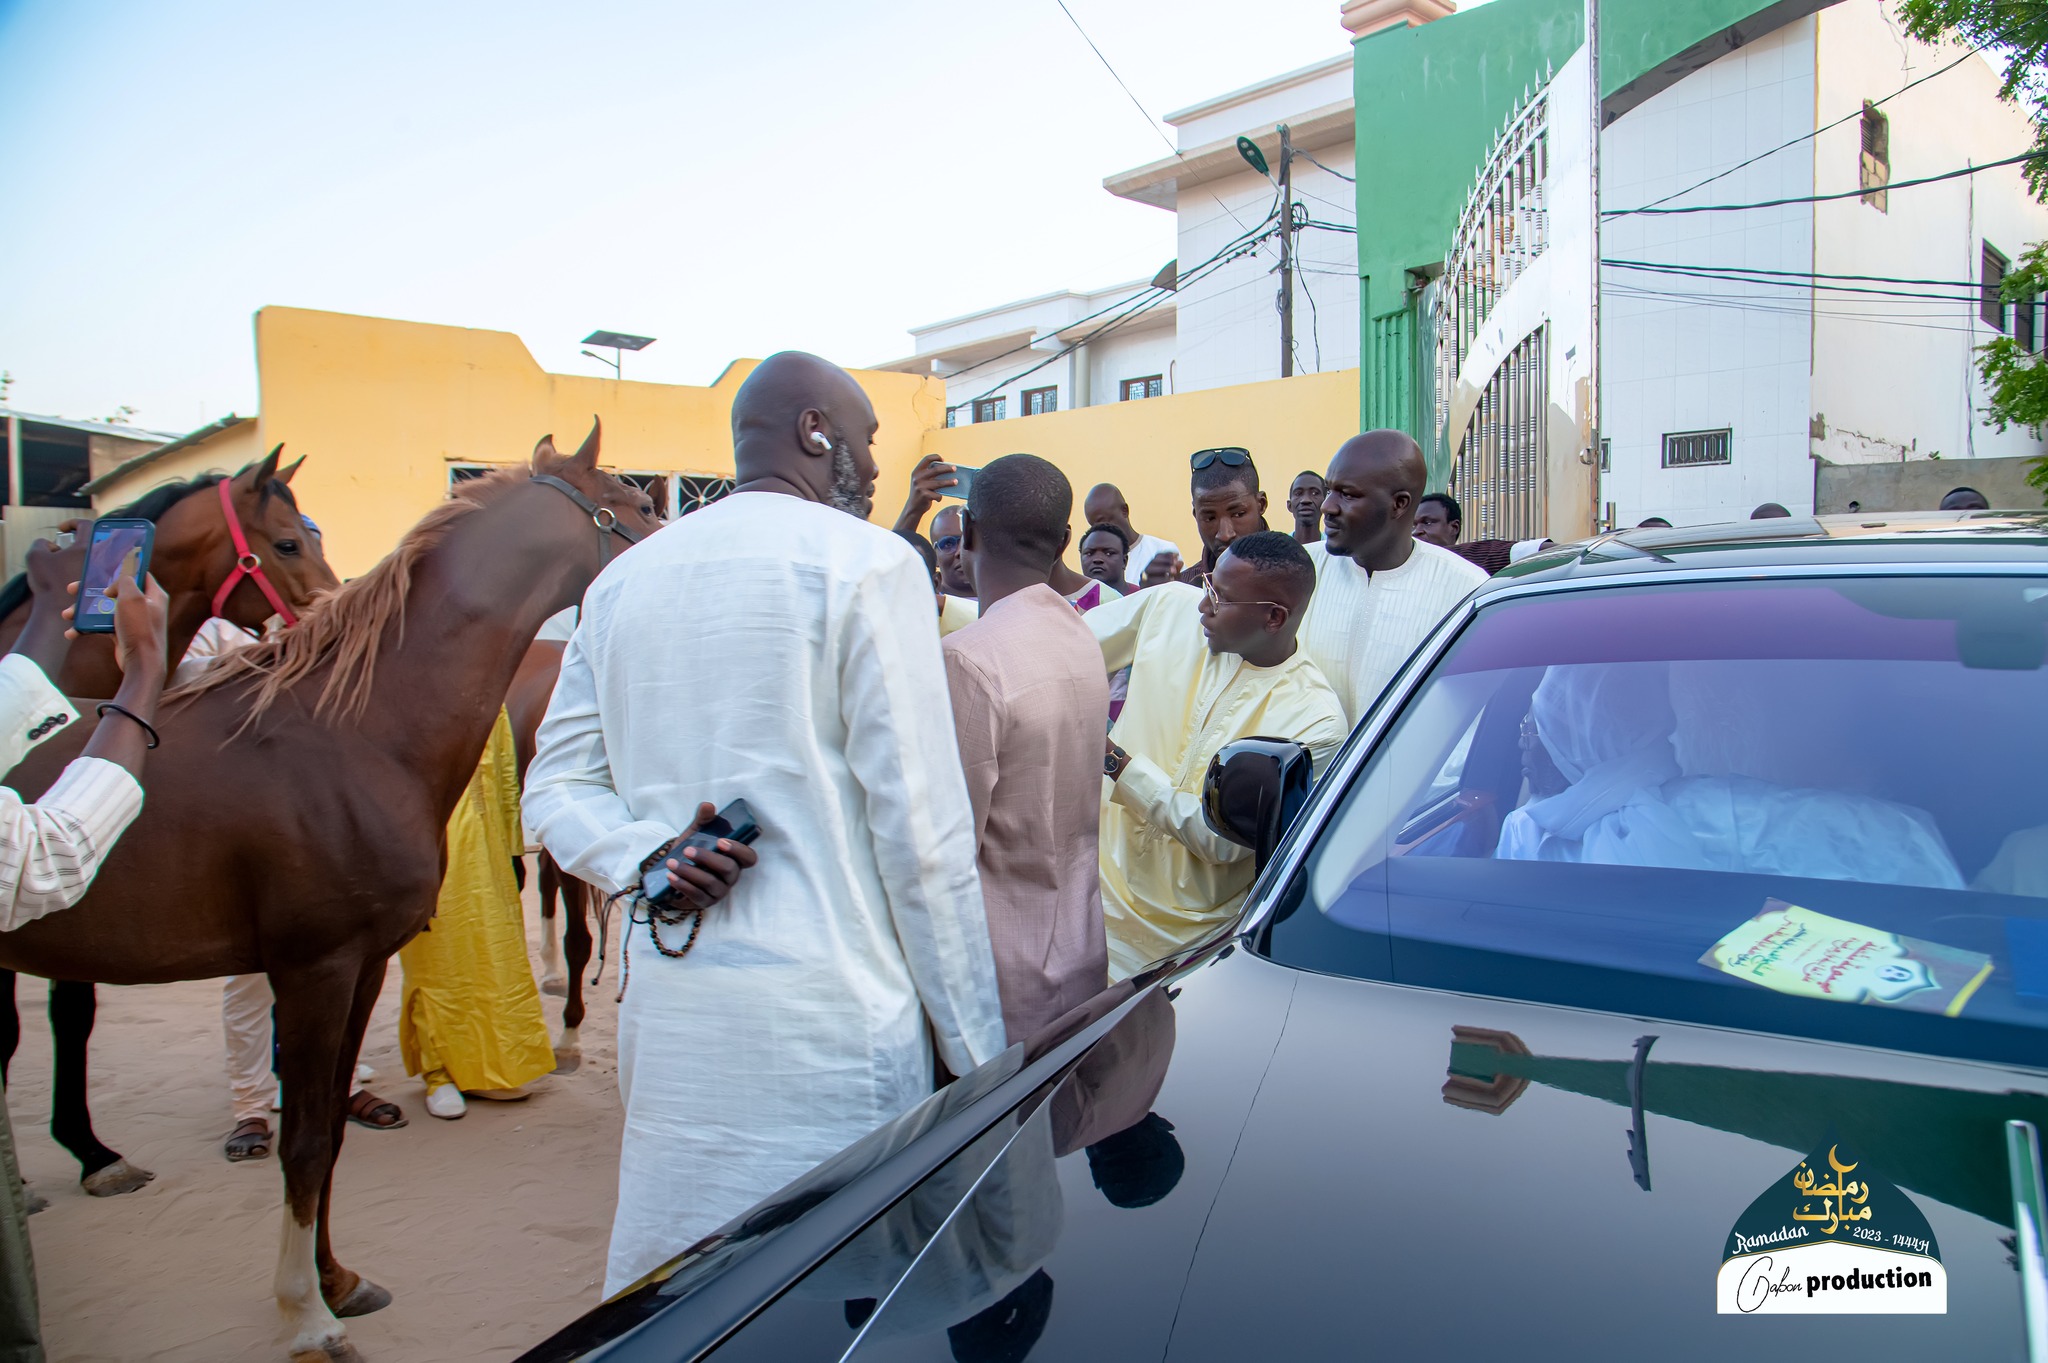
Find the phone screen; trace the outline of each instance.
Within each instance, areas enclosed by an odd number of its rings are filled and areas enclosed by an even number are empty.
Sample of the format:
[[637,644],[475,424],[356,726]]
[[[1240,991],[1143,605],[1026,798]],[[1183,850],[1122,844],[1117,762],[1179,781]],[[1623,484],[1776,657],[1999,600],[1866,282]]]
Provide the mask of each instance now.
[[139,554],[136,585],[140,586],[147,567],[145,549],[151,538],[149,526],[117,522],[95,525],[84,575],[80,583],[78,604],[74,616],[80,630],[109,630],[116,603],[105,594],[130,552]]

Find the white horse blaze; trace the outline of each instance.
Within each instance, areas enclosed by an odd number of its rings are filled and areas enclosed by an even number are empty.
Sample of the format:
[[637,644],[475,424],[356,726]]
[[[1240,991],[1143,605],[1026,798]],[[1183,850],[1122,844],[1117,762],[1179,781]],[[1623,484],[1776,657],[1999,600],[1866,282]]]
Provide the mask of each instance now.
[[316,1226],[297,1224],[288,1202],[284,1209],[279,1260],[274,1281],[274,1293],[288,1329],[293,1332],[289,1348],[294,1363],[307,1359],[327,1359],[347,1356],[350,1351],[345,1343],[345,1327],[330,1311],[321,1294],[316,1258]]

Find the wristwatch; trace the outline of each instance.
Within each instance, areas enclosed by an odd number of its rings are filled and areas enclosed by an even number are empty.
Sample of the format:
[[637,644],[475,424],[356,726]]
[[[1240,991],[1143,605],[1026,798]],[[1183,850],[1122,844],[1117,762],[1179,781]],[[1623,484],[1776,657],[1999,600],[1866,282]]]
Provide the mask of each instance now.
[[1130,754],[1119,746],[1111,743],[1106,750],[1103,767],[1104,775],[1113,781],[1120,778],[1131,759]]

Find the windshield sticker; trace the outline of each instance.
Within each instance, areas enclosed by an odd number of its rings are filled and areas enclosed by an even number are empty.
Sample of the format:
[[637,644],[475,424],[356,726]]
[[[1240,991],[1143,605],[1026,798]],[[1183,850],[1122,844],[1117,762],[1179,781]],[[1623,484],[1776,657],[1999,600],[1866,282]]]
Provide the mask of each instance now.
[[1722,937],[1700,959],[1700,963],[1778,992],[1814,998],[1879,1004],[1956,1017],[1993,969],[1988,955],[1890,933],[1772,898],[1756,916]]
[[1751,1203],[1730,1232],[1716,1284],[1717,1312],[1728,1314],[1947,1314],[1946,1276],[1932,1228],[1911,1198],[1861,1165],[1844,1144],[1831,1143],[1820,1148]]

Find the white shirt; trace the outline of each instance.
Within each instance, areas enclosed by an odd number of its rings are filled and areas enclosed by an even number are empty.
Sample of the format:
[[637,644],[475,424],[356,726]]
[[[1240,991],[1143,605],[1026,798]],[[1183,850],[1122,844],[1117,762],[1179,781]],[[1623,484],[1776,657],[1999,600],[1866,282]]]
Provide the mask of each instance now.
[[[736,493],[664,528],[614,560],[587,592],[528,774],[526,820],[564,869],[611,891],[638,883],[640,862],[692,820],[699,801],[747,800],[760,823],[759,863],[703,921],[695,946],[680,960],[655,951],[645,922],[626,927],[631,967],[619,1013],[619,1072],[626,1122],[606,1293],[615,1292],[931,1092],[931,1035],[950,1070],[963,1075],[1004,1048],[1005,1034],[978,878],[972,814],[957,747],[928,571],[903,539],[836,510],[780,494]],[[687,926],[662,931],[672,949],[688,934]]]
[[1355,726],[1411,654],[1455,606],[1487,579],[1484,571],[1449,550],[1417,540],[1407,561],[1400,567],[1369,574],[1349,557],[1331,554],[1323,541],[1305,546],[1316,568],[1317,584],[1299,635],[1301,643],[1343,702],[1348,722]]
[[182,686],[197,679],[219,657],[248,646],[258,640],[258,635],[216,615],[208,619],[195,634],[173,670],[170,680],[171,686]]
[[580,606],[570,606],[552,616],[543,622],[536,635],[536,641],[565,642],[574,634],[577,627]]
[[1141,534],[1127,553],[1126,583],[1139,586],[1145,569],[1159,553],[1179,555],[1179,547],[1174,543],[1149,534]]
[[[0,931],[7,931],[76,903],[85,894],[106,855],[143,806],[143,789],[124,767],[96,757],[75,758],[36,804],[26,804],[12,788],[0,787]],[[0,772],[11,771],[30,750],[78,718],[77,713],[32,660],[18,653],[0,657]],[[106,723],[129,723],[123,717],[109,716]]]

